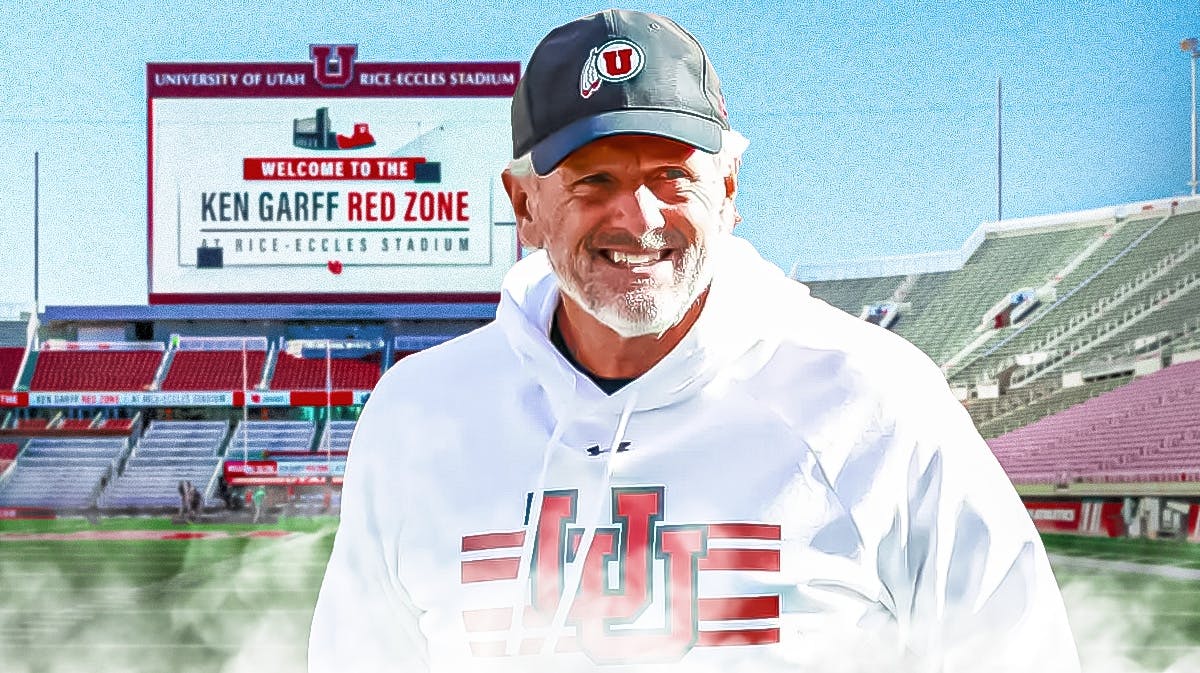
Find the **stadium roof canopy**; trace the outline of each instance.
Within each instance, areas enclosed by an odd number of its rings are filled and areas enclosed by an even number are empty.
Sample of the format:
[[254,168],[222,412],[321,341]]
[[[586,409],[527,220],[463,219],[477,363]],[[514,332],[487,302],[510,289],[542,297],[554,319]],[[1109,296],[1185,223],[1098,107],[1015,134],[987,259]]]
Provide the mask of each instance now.
[[215,304],[46,306],[41,321],[100,322],[128,322],[182,320],[242,320],[265,321],[334,320],[431,320],[494,319],[497,305],[490,303],[411,303],[407,304]]

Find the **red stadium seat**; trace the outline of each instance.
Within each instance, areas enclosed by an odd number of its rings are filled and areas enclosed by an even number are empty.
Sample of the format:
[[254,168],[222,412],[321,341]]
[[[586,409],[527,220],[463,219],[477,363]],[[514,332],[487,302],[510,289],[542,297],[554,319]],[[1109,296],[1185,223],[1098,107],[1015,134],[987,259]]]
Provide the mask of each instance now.
[[149,350],[117,351],[61,351],[54,350],[39,352],[33,377],[29,387],[31,391],[135,391],[149,389],[164,355],[163,351]]
[[102,421],[98,427],[99,429],[114,430],[119,430],[132,431],[134,420],[127,418],[110,418]]
[[1171,366],[1024,427],[992,439],[989,443],[998,460],[1015,483],[1045,483],[1066,478],[1097,482],[1181,481],[1194,479],[1200,472],[1200,433],[1195,432],[1195,418],[1200,417],[1200,360]]
[[13,390],[25,352],[25,349],[21,347],[4,347],[0,349],[0,390]]
[[[274,390],[324,390],[327,385],[327,366],[325,358],[303,358],[280,352],[270,387]],[[362,358],[351,359],[343,358],[333,358],[329,361],[333,390],[369,390],[374,387],[381,375],[381,354],[377,352]]]
[[[162,386],[162,390],[175,391],[209,391],[242,390],[244,381],[251,389],[261,381],[266,352],[259,350],[245,350],[246,362],[243,368],[243,350],[202,351],[181,351],[176,352]],[[242,373],[245,368],[245,379]]]

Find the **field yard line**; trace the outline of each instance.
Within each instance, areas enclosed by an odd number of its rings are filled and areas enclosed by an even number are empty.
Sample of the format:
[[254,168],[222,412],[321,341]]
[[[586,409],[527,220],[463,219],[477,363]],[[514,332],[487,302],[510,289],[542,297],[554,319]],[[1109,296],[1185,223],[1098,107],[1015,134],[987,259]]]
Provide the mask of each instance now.
[[1176,566],[1101,559],[1057,554],[1048,554],[1051,563],[1055,566],[1105,570],[1157,576],[1171,579],[1200,581],[1200,569],[1182,568]]

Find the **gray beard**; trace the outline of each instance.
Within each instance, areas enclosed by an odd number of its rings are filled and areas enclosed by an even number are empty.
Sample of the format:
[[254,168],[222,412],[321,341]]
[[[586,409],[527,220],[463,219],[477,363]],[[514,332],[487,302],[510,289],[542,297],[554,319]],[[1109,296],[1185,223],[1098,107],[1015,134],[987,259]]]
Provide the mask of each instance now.
[[631,338],[651,335],[660,336],[680,322],[711,282],[713,274],[711,260],[708,250],[699,246],[693,246],[684,253],[680,270],[675,275],[675,283],[670,287],[640,287],[614,296],[596,283],[579,284],[573,275],[564,273],[551,257],[551,263],[557,277],[560,291],[570,298],[591,316],[624,338]]

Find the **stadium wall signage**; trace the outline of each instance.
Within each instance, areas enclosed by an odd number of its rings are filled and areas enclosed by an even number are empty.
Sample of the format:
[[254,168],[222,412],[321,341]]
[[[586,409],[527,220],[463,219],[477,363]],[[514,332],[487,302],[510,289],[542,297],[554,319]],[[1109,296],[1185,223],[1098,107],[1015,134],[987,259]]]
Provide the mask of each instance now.
[[[1125,537],[1129,522],[1121,500],[1042,500],[1024,499],[1024,504],[1036,528],[1043,533],[1065,533],[1109,537]],[[1186,504],[1187,513],[1181,523],[1188,539],[1200,542],[1200,502]]]
[[503,274],[519,255],[514,219],[498,176],[508,160],[509,104],[521,72],[518,62],[362,62],[358,45],[309,45],[307,61],[288,63],[147,63],[148,273],[150,303],[216,302],[493,301]]
[[326,391],[234,391],[152,391],[21,392],[0,395],[0,407],[223,407],[287,407],[324,406],[328,403],[333,406],[364,405],[371,391],[361,390],[334,390],[327,396]]
[[[223,469],[226,482],[233,485],[243,484],[247,480],[257,480],[263,478],[301,478],[305,479],[344,476],[346,461],[343,457],[326,461],[322,459],[277,461],[271,460],[251,460],[243,461],[230,459],[225,461]],[[229,450],[229,456],[237,456],[237,447],[232,445]]]
[[0,509],[0,520],[33,519],[41,520],[56,519],[56,513],[53,509],[33,507],[4,507]]

